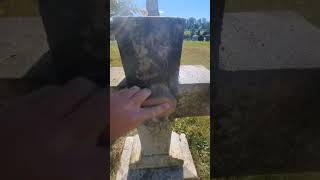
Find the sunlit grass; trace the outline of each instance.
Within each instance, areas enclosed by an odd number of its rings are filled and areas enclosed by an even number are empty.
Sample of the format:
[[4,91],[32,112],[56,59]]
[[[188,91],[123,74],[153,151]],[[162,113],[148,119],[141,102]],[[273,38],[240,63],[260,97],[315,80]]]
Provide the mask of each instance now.
[[176,119],[176,120],[173,126],[173,131],[174,131],[180,134],[183,133],[185,134],[188,141],[189,146],[197,171],[198,175],[203,179],[209,179],[210,175],[210,116],[203,116],[201,117],[188,117]]
[[[210,44],[209,42],[189,41],[184,41],[183,46],[181,57],[181,64],[185,64],[202,65],[209,69],[210,65]],[[111,43],[110,41],[110,66],[114,67],[121,66],[122,66],[121,59],[116,41],[112,41]]]

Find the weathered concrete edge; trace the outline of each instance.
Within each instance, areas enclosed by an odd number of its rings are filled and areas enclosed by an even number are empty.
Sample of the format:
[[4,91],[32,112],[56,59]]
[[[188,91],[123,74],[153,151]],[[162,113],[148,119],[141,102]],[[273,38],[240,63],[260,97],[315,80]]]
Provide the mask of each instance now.
[[[179,153],[181,157],[184,161],[183,168],[183,179],[193,180],[197,180],[199,179],[195,166],[189,147],[185,134],[180,134],[173,132],[172,131],[171,144],[172,144],[180,146],[180,150],[181,150]],[[138,140],[139,139],[138,135],[134,135],[136,136],[130,136],[126,138],[120,162],[120,166],[117,172],[116,180],[127,180],[128,178],[129,167],[130,161],[130,157],[132,156],[134,145],[134,141]]]
[[119,168],[117,172],[116,179],[117,180],[126,180],[127,178],[128,173],[129,169],[129,164],[132,150],[133,146],[133,137],[127,137],[125,141],[124,148],[123,146],[123,151],[121,157],[120,163],[121,163]]
[[[184,177],[188,178],[189,179],[199,179],[198,176],[194,162],[189,148],[188,142],[186,138],[186,135],[182,133],[180,136],[177,134],[179,137],[180,141],[180,145],[182,153],[184,157],[182,158],[185,160],[184,163],[184,169],[188,169],[190,171],[184,171]],[[189,172],[191,174],[186,174]]]

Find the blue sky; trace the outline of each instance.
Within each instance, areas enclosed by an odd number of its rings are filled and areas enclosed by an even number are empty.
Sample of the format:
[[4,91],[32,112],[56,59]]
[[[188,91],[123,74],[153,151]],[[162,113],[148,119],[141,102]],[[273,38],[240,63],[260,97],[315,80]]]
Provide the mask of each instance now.
[[[181,17],[185,18],[194,17],[198,19],[201,18],[205,18],[210,21],[210,0],[158,0],[159,6],[160,16],[166,16]],[[146,6],[146,0],[134,0],[133,2],[140,8],[145,8]]]

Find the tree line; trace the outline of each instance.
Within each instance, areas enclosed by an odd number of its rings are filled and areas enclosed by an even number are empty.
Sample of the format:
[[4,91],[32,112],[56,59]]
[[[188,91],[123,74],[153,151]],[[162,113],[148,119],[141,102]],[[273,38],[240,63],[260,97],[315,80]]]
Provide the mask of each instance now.
[[[210,21],[209,21],[205,18],[201,18],[197,19],[193,17],[191,17],[186,19],[185,30],[184,35],[184,39],[191,40],[191,39],[196,40],[203,41],[204,39],[209,40],[210,36]],[[115,16],[134,16],[136,15],[141,16],[145,16],[148,14],[147,13],[145,9],[137,8],[135,4],[134,5],[133,0],[111,0],[110,3],[110,17]],[[110,30],[112,31],[113,27],[112,28],[112,22],[111,25]]]
[[199,41],[203,41],[206,36],[207,41],[208,39],[208,35],[210,35],[210,21],[209,21],[205,18],[201,18],[197,19],[193,17],[189,17],[191,18],[186,19],[185,30],[184,35],[184,39],[191,39],[196,35]]

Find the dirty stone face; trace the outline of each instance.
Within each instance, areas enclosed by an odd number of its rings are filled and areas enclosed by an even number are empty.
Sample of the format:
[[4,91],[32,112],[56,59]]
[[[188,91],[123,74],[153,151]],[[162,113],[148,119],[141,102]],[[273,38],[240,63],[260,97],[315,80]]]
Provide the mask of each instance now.
[[[118,17],[114,19],[116,29],[115,36],[117,41],[126,77],[127,84],[129,87],[133,85],[150,88],[152,92],[151,98],[170,98],[175,105],[175,90],[178,84],[178,77],[183,39],[184,23],[184,19],[178,18],[156,17]],[[177,160],[169,156],[171,137],[171,125],[170,118],[168,116],[161,118],[154,118],[150,121],[141,125],[138,129],[139,140],[141,145],[141,150],[136,149],[137,153],[133,154],[139,155],[137,166],[145,168],[169,166],[181,164],[181,160]]]
[[150,87],[151,84],[167,82],[177,77],[180,64],[180,59],[183,39],[184,19],[178,18],[156,17],[116,17],[114,20],[116,28],[115,32],[126,76],[129,86],[136,85],[143,87]]

